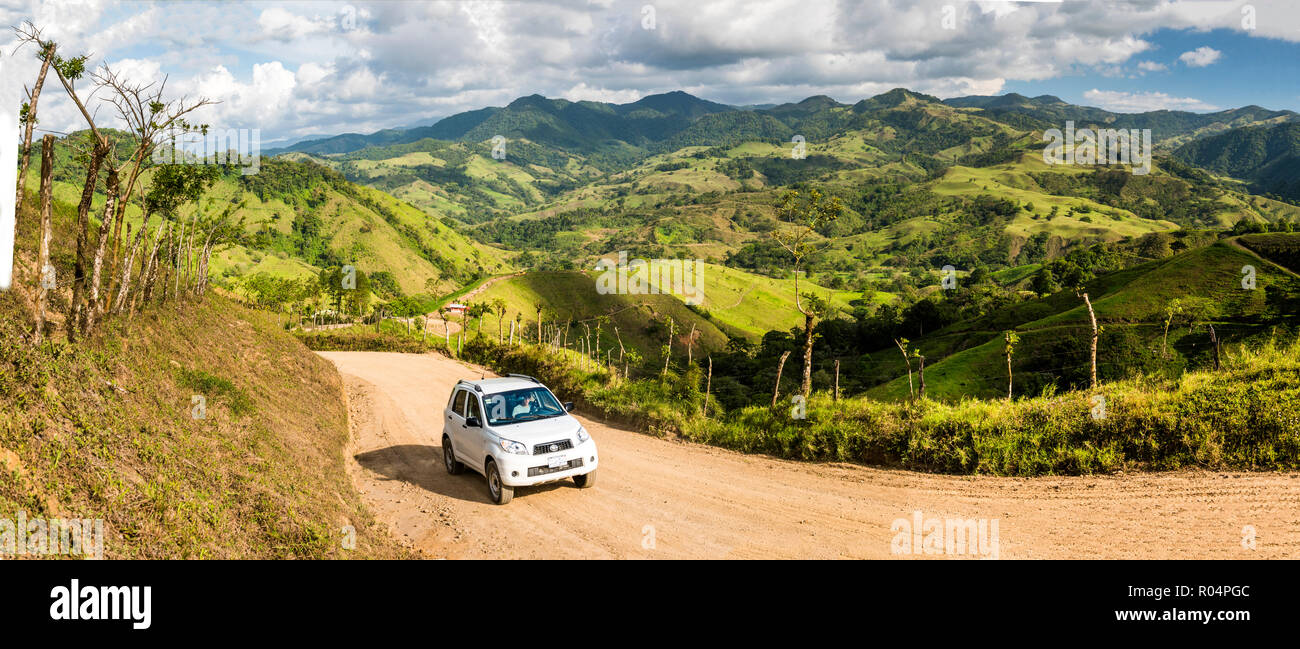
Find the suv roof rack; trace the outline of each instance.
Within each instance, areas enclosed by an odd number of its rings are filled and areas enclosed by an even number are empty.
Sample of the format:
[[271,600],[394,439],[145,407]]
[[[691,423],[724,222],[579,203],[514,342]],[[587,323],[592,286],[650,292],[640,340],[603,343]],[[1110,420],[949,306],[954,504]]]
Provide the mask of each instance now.
[[535,383],[540,383],[540,381],[534,377],[527,375],[514,373],[510,373],[505,376],[509,377],[525,379],[529,380]]
[[459,379],[456,385],[465,384],[472,387],[477,392],[482,393],[482,387],[469,381],[463,379]]

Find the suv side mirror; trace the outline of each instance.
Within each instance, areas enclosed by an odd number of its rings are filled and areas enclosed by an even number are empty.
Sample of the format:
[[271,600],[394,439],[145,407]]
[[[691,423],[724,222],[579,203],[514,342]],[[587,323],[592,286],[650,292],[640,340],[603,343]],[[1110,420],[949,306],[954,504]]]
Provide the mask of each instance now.
[[482,426],[481,421],[476,417],[468,417],[465,421],[466,427],[477,428]]
[[564,402],[564,407],[567,412],[572,412],[575,407],[575,403],[571,401],[569,402]]

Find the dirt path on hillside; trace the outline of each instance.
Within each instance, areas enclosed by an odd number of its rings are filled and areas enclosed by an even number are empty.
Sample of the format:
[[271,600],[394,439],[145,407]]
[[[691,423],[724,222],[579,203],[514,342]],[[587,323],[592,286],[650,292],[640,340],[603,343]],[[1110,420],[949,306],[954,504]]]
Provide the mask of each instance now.
[[1232,237],[1225,240],[1232,247],[1246,253],[1260,260],[1285,272],[1293,277],[1300,278],[1300,274],[1270,259],[1264,257],[1259,253],[1246,246],[1239,241],[1240,237]]
[[[347,391],[354,438],[351,463],[357,487],[376,516],[430,557],[461,558],[891,558],[892,523],[921,511],[924,518],[997,519],[1000,558],[1300,558],[1300,474],[1249,474],[1200,472],[1036,479],[942,476],[847,465],[791,462],[656,438],[580,418],[600,446],[601,464],[597,486],[581,491],[568,482],[519,490],[506,507],[489,504],[483,477],[473,472],[450,477],[441,465],[441,413],[455,380],[479,378],[481,370],[439,356],[352,352],[324,352],[341,370]],[[1256,550],[1243,549],[1243,526],[1254,526]]]

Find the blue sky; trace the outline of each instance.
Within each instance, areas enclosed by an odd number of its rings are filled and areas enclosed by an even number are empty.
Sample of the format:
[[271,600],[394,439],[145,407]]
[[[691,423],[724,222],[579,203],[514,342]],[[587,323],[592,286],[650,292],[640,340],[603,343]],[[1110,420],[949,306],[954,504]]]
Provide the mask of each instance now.
[[[1300,2],[1293,0],[1068,0],[1062,3],[935,0],[545,0],[506,2],[436,0],[279,2],[115,2],[111,0],[0,0],[0,25],[33,20],[67,52],[91,52],[91,66],[109,65],[127,78],[152,81],[168,74],[171,96],[205,97],[221,103],[205,108],[201,120],[221,128],[261,128],[265,143],[318,135],[425,124],[462,111],[505,104],[525,94],[620,103],[679,89],[710,100],[739,105],[788,102],[823,93],[848,104],[900,86],[942,97],[1013,92],[1056,95],[1068,101],[1126,112],[1167,108],[1204,111],[1256,104],[1273,109],[1300,109]],[[81,128],[81,118],[69,101],[56,95],[42,103],[42,122],[53,128]],[[19,52],[20,77],[34,78],[37,64],[31,54]],[[0,56],[14,53],[13,36],[0,31]],[[1253,23],[1243,20],[1242,7],[1249,6]]]
[[[1300,112],[1300,43],[1250,36],[1224,29],[1202,32],[1189,29],[1176,30],[1162,29],[1144,37],[1152,44],[1152,49],[1137,55],[1120,71],[1099,71],[1089,68],[1053,79],[1032,82],[1008,81],[1006,91],[1033,96],[1044,94],[1056,95],[1071,103],[1092,104],[1086,94],[1093,89],[1129,93],[1161,93],[1173,97],[1194,98],[1219,110],[1253,104],[1272,109],[1288,109]],[[1197,67],[1179,60],[1181,54],[1207,47],[1220,54],[1213,64]],[[1145,71],[1137,69],[1137,62],[1149,62],[1165,66],[1164,70]]]

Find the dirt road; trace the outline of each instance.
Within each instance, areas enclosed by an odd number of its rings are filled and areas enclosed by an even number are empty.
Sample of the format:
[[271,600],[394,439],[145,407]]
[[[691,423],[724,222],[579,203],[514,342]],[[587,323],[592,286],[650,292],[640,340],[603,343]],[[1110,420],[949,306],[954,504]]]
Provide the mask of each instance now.
[[[942,476],[847,465],[791,462],[650,437],[579,417],[598,443],[602,457],[597,487],[581,491],[568,482],[518,490],[509,506],[491,505],[482,476],[472,472],[452,477],[442,468],[440,445],[442,409],[457,378],[478,379],[482,370],[437,356],[354,352],[321,353],[338,365],[347,389],[354,437],[351,464],[354,480],[377,517],[431,558],[891,558],[892,525],[900,518],[910,524],[916,511],[925,519],[997,519],[999,558],[1300,558],[1300,474],[1225,474],[1210,472],[1032,479]],[[1244,527],[1253,525],[1255,550],[1243,547]]]

